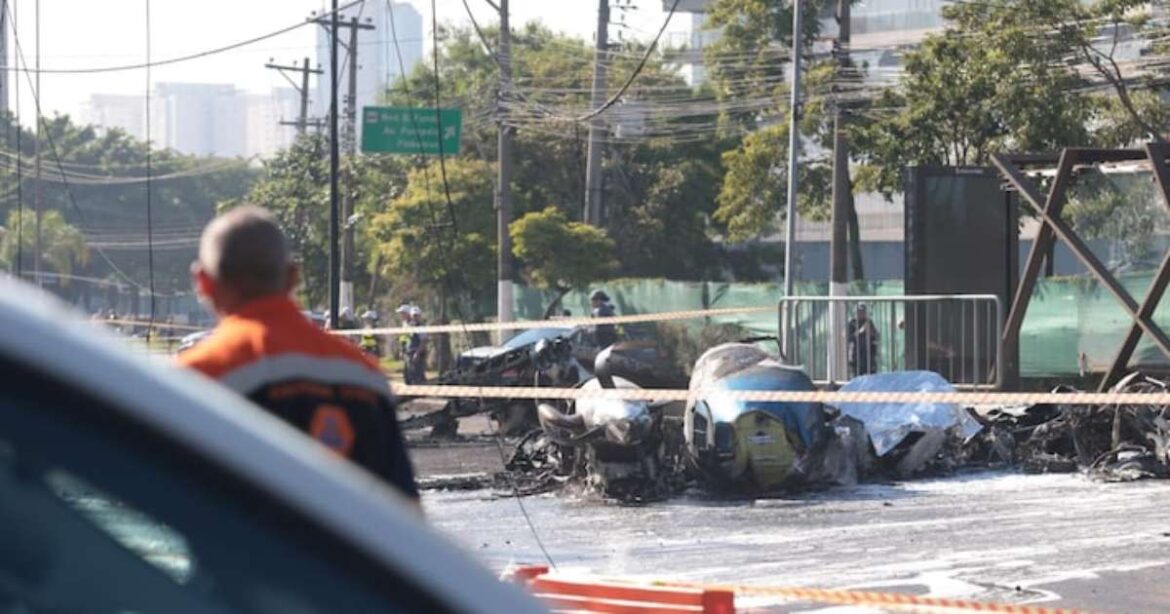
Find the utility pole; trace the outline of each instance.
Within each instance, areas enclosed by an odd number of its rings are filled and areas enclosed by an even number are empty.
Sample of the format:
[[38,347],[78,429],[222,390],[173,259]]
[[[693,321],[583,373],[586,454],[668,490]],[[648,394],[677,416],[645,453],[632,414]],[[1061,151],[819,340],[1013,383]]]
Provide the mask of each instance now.
[[340,286],[339,219],[340,215],[339,190],[339,174],[340,160],[338,120],[338,70],[339,66],[338,15],[338,0],[331,0],[331,12],[329,17],[331,46],[330,61],[330,97],[329,122],[330,146],[330,223],[329,230],[330,246],[329,269],[329,287],[330,305],[329,322],[332,329],[339,329]]
[[[309,92],[309,74],[323,75],[322,69],[310,69],[310,59],[305,57],[302,66],[289,66],[273,64],[271,60],[265,64],[265,68],[277,70],[288,79],[300,96],[300,113],[298,119],[294,121],[281,120],[280,125],[287,126],[295,126],[299,137],[306,134],[309,123],[308,114]],[[301,74],[300,86],[287,76],[287,71]]]
[[35,179],[36,187],[34,195],[35,236],[34,241],[34,273],[37,286],[44,287],[41,272],[42,235],[42,209],[43,193],[41,147],[41,143],[43,136],[43,126],[40,102],[41,98],[41,56],[40,25],[40,2],[35,4],[35,46],[36,58],[35,62],[36,70],[35,83],[36,117],[35,162]]
[[[602,198],[602,173],[603,155],[601,138],[603,127],[601,116],[595,116],[590,121],[586,176],[586,199],[583,217],[585,223],[597,226],[601,226]],[[591,99],[591,108],[595,110],[603,104],[605,96],[608,53],[609,0],[599,0],[594,69]]]
[[[499,0],[500,22],[497,49],[497,56],[500,72],[499,93],[497,99],[498,145],[497,227],[498,238],[497,317],[498,322],[509,322],[513,320],[512,244],[509,227],[512,221],[513,209],[511,184],[513,168],[513,129],[506,124],[506,101],[512,95],[511,44],[509,18],[509,0]],[[501,343],[510,334],[504,330],[501,334]]]
[[[345,68],[348,76],[348,91],[345,101],[344,114],[345,118],[341,136],[341,146],[351,159],[357,154],[356,104],[358,61],[358,47],[357,42],[359,30],[373,30],[374,26],[370,24],[360,24],[358,17],[351,17],[347,23],[340,22],[336,12],[329,21],[331,38],[335,52],[339,46],[339,28],[349,28],[349,43],[345,45],[348,60]],[[354,310],[352,274],[354,259],[354,224],[353,215],[355,191],[351,175],[347,169],[345,173],[345,195],[341,202],[339,217],[341,221],[341,243],[338,268],[339,274],[339,309],[344,306]],[[334,108],[337,101],[336,90],[339,79],[332,79]]]
[[[833,86],[837,94],[834,101],[834,128],[832,180],[832,192],[830,264],[830,297],[844,297],[848,295],[847,228],[848,207],[851,194],[849,167],[849,147],[845,130],[844,106],[838,88]],[[848,317],[844,303],[832,302],[830,325],[833,336],[830,345],[830,381],[839,381],[847,377],[847,345],[845,323]],[[851,14],[851,0],[838,0],[837,19],[839,30],[837,41],[837,81],[848,77],[850,68]]]
[[343,202],[342,218],[344,222],[344,227],[341,260],[342,302],[353,311],[357,312],[353,289],[353,271],[355,258],[354,227],[356,221],[354,217],[356,187],[353,180],[352,165],[357,153],[357,133],[356,120],[358,60],[358,33],[360,29],[374,29],[370,24],[360,25],[357,17],[352,17],[348,25],[350,35],[348,49],[348,91],[345,108],[346,118],[344,142],[351,163],[346,170],[346,193]]
[[788,179],[786,218],[786,233],[784,274],[785,296],[790,297],[794,295],[793,261],[795,249],[795,224],[798,187],[799,140],[799,125],[801,105],[800,100],[801,95],[802,11],[801,0],[792,0],[793,8],[793,46],[791,67],[793,76],[792,81],[790,108]]
[[9,96],[9,72],[8,49],[8,0],[0,0],[0,61],[3,65],[3,70],[0,70],[0,115],[6,115],[10,107]]

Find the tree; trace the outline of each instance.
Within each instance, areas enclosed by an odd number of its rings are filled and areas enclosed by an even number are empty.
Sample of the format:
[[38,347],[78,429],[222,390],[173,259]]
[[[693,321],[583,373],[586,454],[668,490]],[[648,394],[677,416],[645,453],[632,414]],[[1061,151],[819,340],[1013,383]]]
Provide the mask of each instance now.
[[980,3],[979,7],[958,4],[944,10],[949,23],[945,32],[927,37],[919,48],[905,55],[904,73],[895,89],[884,92],[873,105],[877,109],[893,109],[856,132],[856,143],[867,168],[862,175],[866,186],[889,195],[901,190],[902,170],[911,165],[986,165],[992,153],[1011,151],[1043,151],[1089,143],[1090,137],[1087,127],[1095,106],[1094,100],[1079,90],[1084,82],[1073,68],[1051,60],[1073,52],[1072,42],[1060,36],[1037,36],[1032,25],[1015,18],[1015,10],[1047,3],[1050,7],[1065,0],[1042,0],[1035,2]]
[[[719,98],[729,104],[762,97],[780,101],[788,98],[785,64],[789,64],[793,45],[792,10],[794,3],[777,0],[715,0],[708,16],[708,27],[721,29],[721,38],[704,51]],[[736,111],[738,104],[731,104],[722,121],[731,130],[745,133],[737,149],[722,155],[726,170],[715,219],[727,225],[727,237],[740,242],[774,229],[774,222],[783,218],[786,210],[789,108],[778,104],[763,110]],[[835,58],[812,54],[813,46],[820,36],[823,20],[816,18],[837,5],[836,0],[813,0],[804,4],[805,17],[800,47],[809,58],[802,75],[806,93],[799,124],[802,137],[816,145],[803,152],[797,207],[801,214],[812,219],[829,218],[832,194],[833,111],[837,105],[846,105],[840,93],[856,86],[854,73],[842,74]],[[846,196],[846,222],[850,231],[848,247],[855,280],[863,278],[860,236],[848,168],[844,169],[851,189]],[[846,115],[841,128],[851,135],[857,121]]]
[[[301,264],[303,280],[302,290],[307,306],[326,304],[329,296],[329,225],[330,211],[328,143],[326,136],[308,135],[297,139],[292,146],[265,163],[262,175],[246,196],[222,203],[220,209],[227,209],[245,201],[268,209],[275,216],[288,237],[294,256]],[[387,202],[399,196],[406,186],[406,164],[391,156],[361,156],[353,159],[347,156],[342,161],[343,176],[353,178],[353,182],[342,182],[341,190],[352,189],[359,230],[366,227],[375,214],[384,210]],[[374,263],[376,251],[366,231],[355,232],[355,252],[350,273],[355,284],[355,295],[361,289],[370,287],[371,271],[380,268]]]
[[[104,130],[75,124],[67,115],[43,119],[42,180],[38,187],[32,170],[36,136],[32,129],[18,126],[12,114],[0,117],[0,142],[9,161],[0,174],[7,198],[0,205],[0,216],[7,217],[15,210],[33,208],[36,193],[40,191],[43,211],[54,210],[83,235],[93,257],[77,265],[72,274],[148,287],[153,276],[155,291],[164,294],[190,292],[188,269],[196,254],[198,234],[215,213],[217,202],[245,195],[255,175],[246,160],[204,158],[157,150],[151,153],[150,214],[153,241],[148,241],[146,145],[117,129]],[[90,290],[87,284],[69,287],[66,299]]]
[[[787,123],[780,122],[751,133],[744,137],[740,147],[724,154],[724,161],[727,171],[718,199],[719,207],[715,214],[716,219],[726,225],[729,238],[734,241],[746,240],[768,230],[775,230],[773,223],[785,209],[788,170],[786,162],[789,128]],[[798,196],[798,209],[802,215],[814,219],[823,219],[827,216],[826,206],[830,192],[831,168],[826,160],[808,162],[800,167],[800,181],[803,186]]]
[[[64,216],[57,210],[46,210],[41,215],[41,249],[40,258],[43,267],[49,268],[60,275],[60,286],[68,286],[75,267],[86,265],[90,259],[84,236],[80,230],[66,222]],[[35,213],[27,209],[22,212],[15,210],[10,211],[7,218],[7,226],[0,242],[0,256],[11,271],[15,272],[18,268],[27,271],[31,269],[30,263],[36,258]]]
[[572,290],[585,288],[593,282],[604,279],[617,268],[617,263],[612,257],[614,243],[602,229],[578,222],[571,222],[555,207],[550,206],[542,211],[529,213],[513,223],[510,228],[514,241],[513,254],[524,263],[528,278],[535,286],[557,293],[544,312],[544,318],[551,317],[564,295]]
[[[516,128],[514,152],[514,208],[517,218],[555,204],[568,219],[579,219],[584,196],[587,127],[570,119],[589,107],[593,49],[586,41],[558,34],[540,25],[528,24],[513,33],[513,56],[516,84],[510,91],[498,95],[497,66],[473,30],[455,29],[444,32],[439,64],[444,105],[461,106],[465,119],[462,158],[496,161],[496,104],[502,94],[507,122]],[[607,145],[605,175],[606,230],[616,241],[622,274],[695,279],[710,266],[713,245],[706,232],[722,170],[720,154],[729,145],[725,138],[686,142],[648,136]],[[694,92],[659,55],[653,55],[615,110],[602,116],[613,135],[624,118],[640,109],[654,110],[660,101],[701,100],[711,92]],[[388,99],[395,104],[411,106],[433,105],[434,77],[428,67],[418,67],[407,80],[392,88]],[[612,90],[632,71],[644,49],[635,45],[615,54],[610,67]],[[487,40],[494,40],[495,28],[486,28]]]
[[485,161],[453,159],[445,162],[446,182],[438,159],[409,171],[404,192],[387,203],[382,211],[374,214],[367,232],[372,245],[380,259],[382,272],[398,283],[407,283],[428,293],[430,298],[440,300],[440,309],[445,309],[447,299],[462,303],[464,299],[488,293],[494,288],[495,250],[496,243],[492,194],[493,166]]

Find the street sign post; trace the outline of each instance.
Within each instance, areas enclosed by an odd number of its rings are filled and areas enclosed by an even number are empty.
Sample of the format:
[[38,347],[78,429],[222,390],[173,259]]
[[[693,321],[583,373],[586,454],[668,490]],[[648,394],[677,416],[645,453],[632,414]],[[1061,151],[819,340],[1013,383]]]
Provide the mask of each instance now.
[[437,114],[434,108],[384,107],[364,107],[362,115],[362,153],[379,153],[425,155],[453,155],[459,152],[462,124],[461,110],[456,108],[440,108]]

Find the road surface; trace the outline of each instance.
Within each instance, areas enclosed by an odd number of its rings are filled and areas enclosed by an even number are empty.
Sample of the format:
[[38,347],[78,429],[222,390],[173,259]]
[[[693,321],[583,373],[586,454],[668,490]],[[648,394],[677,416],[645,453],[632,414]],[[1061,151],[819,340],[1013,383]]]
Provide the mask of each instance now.
[[[1170,562],[1170,482],[1099,484],[1078,475],[1029,475],[985,472],[944,479],[843,488],[783,499],[727,502],[693,493],[665,503],[634,507],[607,504],[589,496],[544,495],[521,501],[558,568],[627,577],[908,592],[912,594],[1124,612],[1170,611],[1170,583],[1165,582]],[[496,570],[513,563],[539,563],[545,560],[515,500],[481,492],[427,492],[423,501],[429,520]],[[819,608],[810,604],[788,605],[768,610],[805,611]]]

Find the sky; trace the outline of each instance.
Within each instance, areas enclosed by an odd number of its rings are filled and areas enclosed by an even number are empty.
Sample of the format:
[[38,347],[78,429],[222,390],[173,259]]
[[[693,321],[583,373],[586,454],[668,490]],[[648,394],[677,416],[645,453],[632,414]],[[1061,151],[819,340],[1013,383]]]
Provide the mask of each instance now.
[[[230,44],[296,24],[326,4],[319,0],[40,0],[40,49],[42,70],[132,64],[146,61],[146,5],[150,3],[152,56],[155,61]],[[209,57],[151,70],[150,83],[165,81],[231,83],[244,90],[263,93],[287,84],[279,74],[262,66],[271,58],[283,64],[314,56],[316,33],[307,26],[245,48]],[[146,70],[88,75],[42,74],[40,86],[42,112],[78,115],[91,94],[142,94],[148,89]],[[513,28],[527,21],[539,20],[553,29],[591,40],[596,26],[597,0],[511,0]],[[651,39],[665,17],[661,0],[632,0],[636,10],[628,11],[626,37]],[[17,22],[18,39],[25,63],[31,68],[36,66],[35,0],[9,0]],[[469,24],[462,0],[435,0],[440,23]],[[34,101],[29,77],[10,74],[10,88],[14,93],[19,86],[22,116],[32,117]],[[498,17],[485,0],[467,0],[481,25],[497,22]],[[408,0],[422,13],[428,38],[432,16],[430,0]],[[16,43],[10,38],[10,52],[15,57]]]

